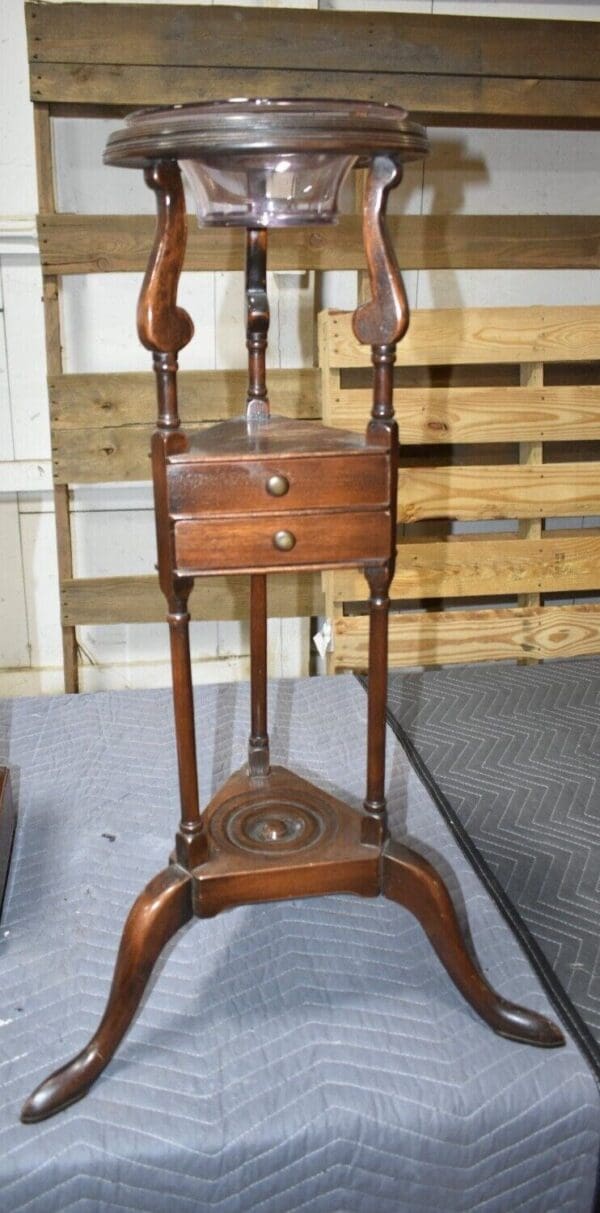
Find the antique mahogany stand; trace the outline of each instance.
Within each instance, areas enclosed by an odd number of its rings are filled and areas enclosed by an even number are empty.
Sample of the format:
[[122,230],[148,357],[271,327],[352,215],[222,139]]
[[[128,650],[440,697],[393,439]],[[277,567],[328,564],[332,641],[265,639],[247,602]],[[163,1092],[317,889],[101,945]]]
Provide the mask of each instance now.
[[[422,855],[389,837],[384,786],[388,592],[395,560],[398,435],[392,404],[394,350],[409,321],[401,277],[383,225],[387,192],[400,181],[402,161],[425,154],[426,135],[398,109],[363,104],[256,102],[185,107],[132,115],[127,128],[112,135],[105,158],[109,163],[142,166],[158,207],[157,231],[138,305],[138,336],[153,355],[158,397],[158,418],[152,450],[160,585],[168,603],[181,816],[171,863],[140,894],[126,921],[107,1007],[96,1033],[79,1055],[45,1080],[25,1103],[21,1118],[28,1123],[48,1117],[82,1097],[108,1063],[133,1018],[154,965],[165,944],[192,916],[209,917],[238,904],[338,893],[389,897],[415,914],[445,968],[472,1008],[497,1032],[514,1040],[548,1047],[565,1043],[559,1029],[546,1018],[502,999],[487,982],[469,948],[442,876]],[[363,811],[356,810],[283,767],[270,765],[267,725],[266,638],[266,576],[267,572],[361,566],[369,586],[370,614],[366,794]],[[368,168],[362,225],[372,298],[353,314],[355,337],[372,347],[373,405],[365,436],[270,415],[265,370],[269,310],[266,289],[267,227],[332,220],[340,183],[349,166]],[[186,214],[179,162],[199,193],[204,222],[236,224],[246,227],[246,286],[249,381],[246,415],[188,436],[178,417],[176,381],[178,351],[193,337],[192,321],[175,301],[186,241]],[[196,575],[251,573],[251,723],[247,765],[230,777],[200,814],[189,637],[188,600]],[[310,179],[321,176],[337,155],[337,180],[322,184],[320,201]],[[289,197],[282,201],[275,187],[287,179]],[[226,176],[232,164],[239,177]]]

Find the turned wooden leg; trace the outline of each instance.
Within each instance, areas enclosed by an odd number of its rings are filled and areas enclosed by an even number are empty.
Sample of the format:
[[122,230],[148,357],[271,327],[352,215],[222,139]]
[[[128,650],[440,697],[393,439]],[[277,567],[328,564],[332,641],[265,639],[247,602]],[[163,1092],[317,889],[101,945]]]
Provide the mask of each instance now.
[[84,1096],[110,1060],[132,1020],[159,954],[170,939],[192,916],[191,877],[178,867],[169,867],[154,878],[136,900],[126,920],[107,1006],[97,1031],[82,1051],[43,1082],[26,1101],[21,1112],[21,1120],[26,1123],[42,1120],[65,1108]]
[[367,787],[364,807],[370,813],[378,816],[386,825],[385,770],[386,715],[387,688],[389,588],[390,572],[387,566],[365,569],[370,591],[368,693],[367,756]]
[[178,861],[189,870],[204,861],[207,851],[206,838],[200,813],[195,732],[194,704],[189,635],[190,618],[187,605],[193,582],[176,583],[173,594],[169,600],[169,612],[167,617],[169,625],[173,684],[173,694],[181,808],[181,820],[176,839],[176,853]]
[[384,847],[382,890],[385,896],[402,905],[415,915],[452,980],[474,1010],[499,1034],[515,1041],[547,1047],[565,1045],[564,1035],[554,1024],[543,1016],[503,999],[487,981],[469,949],[458,920],[448,889],[436,869],[416,852],[404,845],[389,840]]
[[253,574],[250,579],[251,657],[251,730],[248,749],[248,762],[250,775],[257,777],[268,775],[270,767],[269,742],[267,727],[267,617],[266,574]]

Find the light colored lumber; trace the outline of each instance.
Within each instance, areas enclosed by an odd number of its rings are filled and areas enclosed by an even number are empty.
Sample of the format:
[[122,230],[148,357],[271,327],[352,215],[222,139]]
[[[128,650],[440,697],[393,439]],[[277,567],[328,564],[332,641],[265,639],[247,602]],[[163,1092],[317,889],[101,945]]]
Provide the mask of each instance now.
[[[163,621],[166,616],[166,604],[155,576],[135,577],[125,577],[66,580],[61,585],[61,601],[63,620],[72,624],[107,624]],[[198,578],[190,599],[190,609],[193,620],[219,620],[246,619],[249,613],[249,577],[244,576]],[[271,575],[268,580],[268,617],[304,617],[322,614],[324,602],[317,573]]]
[[[34,130],[38,191],[38,205],[41,212],[53,213],[55,209],[55,191],[51,121],[47,105],[35,105],[34,110]],[[46,359],[48,374],[59,375],[62,371],[62,345],[58,279],[52,275],[45,278],[43,285]],[[73,576],[73,560],[68,488],[62,484],[56,484],[54,491],[54,505],[59,583]],[[78,689],[78,649],[75,629],[61,620],[61,630],[65,692],[74,694]]]
[[[389,634],[389,663],[391,667],[439,665],[531,657],[539,659],[564,658],[600,652],[600,603],[563,607],[519,607],[498,609],[434,612],[413,612],[391,615]],[[338,669],[365,670],[367,663],[368,617],[344,617],[336,623],[335,662]]]
[[[519,447],[519,463],[524,466],[541,466],[543,462],[543,444],[540,440],[531,442],[520,442]],[[542,388],[544,383],[544,364],[540,362],[533,362],[520,365],[520,383],[525,387],[533,387]],[[541,539],[542,531],[542,519],[538,518],[520,519],[518,530],[519,537],[524,540],[534,541]],[[539,592],[530,592],[521,593],[518,598],[518,606],[535,606],[540,604],[540,597]],[[522,658],[522,664],[529,664],[532,659]]]
[[[49,377],[49,388],[52,424],[58,429],[75,429],[150,423],[156,414],[156,377],[150,372],[68,374]],[[244,414],[247,385],[247,371],[179,371],[178,378],[179,409],[184,426],[234,417]],[[317,369],[273,369],[268,373],[272,412],[307,420],[320,417],[320,375]]]
[[[453,536],[438,542],[400,542],[397,549],[396,570],[390,592],[391,599],[405,600],[532,593],[600,591],[600,531],[586,530],[550,531],[538,539],[520,539],[515,534],[501,536]],[[367,600],[368,590],[364,576],[357,570],[343,570],[330,575],[332,583],[331,600],[335,603]]]
[[[440,445],[455,443],[523,442],[600,439],[600,386],[590,385],[565,386],[396,388],[394,396],[401,443]],[[332,393],[330,424],[362,433],[369,414],[372,394],[369,390],[348,388]]]
[[[401,365],[442,365],[571,361],[600,359],[600,306],[549,307],[533,306],[524,308],[434,309],[413,310],[407,334],[398,345],[397,362]],[[369,365],[369,352],[354,338],[351,327],[351,314],[346,312],[330,312],[329,359],[331,366],[362,367]]]
[[[127,481],[143,481],[151,479],[150,446],[154,424],[142,425],[124,425],[80,429],[70,428],[54,428],[52,435],[52,466],[54,479],[57,484],[86,483],[103,483]],[[201,424],[196,429],[204,428]]]
[[[403,269],[488,268],[598,268],[600,264],[600,220],[587,216],[489,216],[442,216],[406,215],[387,219],[388,230]],[[92,215],[64,213],[39,217],[40,251],[44,272],[60,274],[137,271],[145,269],[156,221],[149,215]],[[366,265],[359,215],[344,215],[336,225],[316,229],[304,228],[271,231],[269,246],[269,266],[275,270],[363,270]],[[199,229],[194,216],[190,216],[185,266],[188,270],[244,269],[244,242],[238,229]]]
[[423,467],[408,467],[400,471],[398,496],[398,521],[411,522],[428,518],[452,518],[464,521],[490,519],[535,518],[572,515],[585,516],[600,514],[600,463],[594,462],[544,464],[540,467],[506,464],[501,466],[489,465]]

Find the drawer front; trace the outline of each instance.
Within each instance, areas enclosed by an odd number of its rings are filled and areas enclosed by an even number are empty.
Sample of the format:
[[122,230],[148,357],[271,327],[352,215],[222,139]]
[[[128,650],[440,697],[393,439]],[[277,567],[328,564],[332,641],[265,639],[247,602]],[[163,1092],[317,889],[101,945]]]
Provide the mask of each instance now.
[[247,571],[308,566],[326,567],[385,559],[390,552],[391,518],[388,510],[323,514],[282,514],[263,517],[182,520],[174,524],[175,563],[179,572]]
[[225,515],[262,511],[276,514],[284,510],[348,507],[356,508],[384,506],[389,503],[389,458],[383,453],[343,456],[307,457],[287,457],[276,459],[197,462],[193,465],[179,464],[167,467],[170,516]]

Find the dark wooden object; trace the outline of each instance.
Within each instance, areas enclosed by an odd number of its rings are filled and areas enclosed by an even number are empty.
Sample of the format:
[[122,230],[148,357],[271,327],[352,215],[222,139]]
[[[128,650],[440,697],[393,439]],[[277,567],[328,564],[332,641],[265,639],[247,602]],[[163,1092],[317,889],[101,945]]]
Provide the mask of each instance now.
[[1,913],[9,871],[11,855],[16,825],[16,807],[13,800],[9,772],[7,768],[0,766],[0,913]]
[[[373,350],[373,406],[365,438],[319,425],[270,416],[265,372],[268,314],[266,291],[266,230],[248,232],[246,289],[249,374],[246,417],[189,437],[180,426],[177,398],[177,354],[194,333],[191,320],[175,301],[185,247],[185,211],[179,167],[174,159],[156,161],[144,173],[158,200],[157,233],[138,306],[140,340],[152,353],[157,385],[158,421],[152,444],[159,578],[168,605],[181,807],[181,819],[171,866],[153,879],[135,903],[126,922],[107,1008],[97,1032],[79,1055],[43,1082],[23,1106],[24,1122],[42,1120],[83,1096],[110,1060],[134,1014],[162,946],[193,916],[208,917],[239,904],[338,893],[388,897],[409,909],[420,922],[448,973],[475,1011],[501,1036],[546,1047],[565,1043],[560,1030],[543,1016],[505,1001],[489,985],[469,949],[444,882],[435,868],[415,851],[389,839],[385,795],[385,727],[388,591],[394,569],[399,438],[392,405],[395,346],[408,326],[408,310],[398,267],[383,227],[387,193],[400,180],[401,168],[389,154],[374,154],[371,159],[365,194],[363,230],[372,297],[354,313],[355,335]],[[266,573],[302,568],[362,567],[371,593],[366,797],[360,813],[283,767],[270,767],[266,691]],[[247,766],[232,775],[200,814],[190,657],[188,599],[196,575],[249,572],[251,604],[251,726]]]

